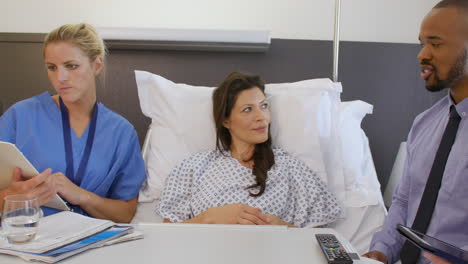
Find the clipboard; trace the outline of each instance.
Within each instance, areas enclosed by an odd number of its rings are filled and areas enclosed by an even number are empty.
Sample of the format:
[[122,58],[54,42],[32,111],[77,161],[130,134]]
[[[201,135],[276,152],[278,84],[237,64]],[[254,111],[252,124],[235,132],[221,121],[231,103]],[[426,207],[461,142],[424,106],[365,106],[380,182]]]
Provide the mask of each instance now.
[[[11,180],[15,167],[21,168],[23,177],[27,178],[31,178],[40,173],[34,168],[34,167],[28,160],[20,151],[14,144],[7,142],[0,141],[0,190],[7,188],[11,184]],[[56,195],[56,196],[44,205],[44,206],[66,211],[69,211],[70,209],[65,202],[60,196]]]
[[468,251],[463,250],[455,246],[427,235],[421,233],[408,227],[398,224],[397,229],[398,232],[419,248],[432,254],[443,258],[453,263],[458,264],[468,264]]

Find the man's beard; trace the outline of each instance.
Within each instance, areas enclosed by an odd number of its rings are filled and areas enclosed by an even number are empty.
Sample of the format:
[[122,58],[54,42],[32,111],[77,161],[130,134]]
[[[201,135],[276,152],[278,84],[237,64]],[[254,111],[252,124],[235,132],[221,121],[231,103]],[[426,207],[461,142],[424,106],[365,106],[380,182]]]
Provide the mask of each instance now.
[[424,64],[428,64],[434,67],[434,75],[435,83],[430,85],[428,84],[426,85],[426,89],[431,92],[437,92],[442,90],[446,88],[452,87],[453,85],[464,77],[467,61],[467,49],[465,49],[463,53],[457,59],[451,68],[446,79],[442,81],[438,75],[437,69],[434,65],[427,63],[421,63]]

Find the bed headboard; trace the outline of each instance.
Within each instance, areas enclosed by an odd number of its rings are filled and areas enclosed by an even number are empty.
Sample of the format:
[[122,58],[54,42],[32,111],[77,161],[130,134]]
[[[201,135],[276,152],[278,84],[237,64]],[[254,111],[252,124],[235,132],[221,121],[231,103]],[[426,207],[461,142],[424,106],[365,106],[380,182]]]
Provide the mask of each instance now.
[[[110,108],[127,118],[136,127],[142,144],[150,120],[141,114],[133,70],[138,69],[156,73],[174,81],[197,85],[216,86],[230,71],[239,70],[258,74],[268,82],[291,82],[306,79],[323,77],[332,78],[332,63],[333,43],[329,41],[272,39],[269,51],[261,53],[152,50],[121,50],[111,49],[108,56],[105,80],[98,88],[98,99]],[[415,116],[447,93],[430,93],[425,91],[423,82],[419,78],[419,67],[416,58],[419,48],[416,44],[371,43],[359,42],[341,42],[339,68],[343,88],[342,101],[361,99],[374,105],[374,113],[364,119],[363,128],[368,136],[378,176],[383,188],[387,182],[400,142],[405,140]],[[12,33],[0,33],[0,63],[0,78],[2,85],[0,92],[0,99],[5,110],[16,102],[40,93],[46,90],[53,91],[48,81],[42,59],[42,34]]]

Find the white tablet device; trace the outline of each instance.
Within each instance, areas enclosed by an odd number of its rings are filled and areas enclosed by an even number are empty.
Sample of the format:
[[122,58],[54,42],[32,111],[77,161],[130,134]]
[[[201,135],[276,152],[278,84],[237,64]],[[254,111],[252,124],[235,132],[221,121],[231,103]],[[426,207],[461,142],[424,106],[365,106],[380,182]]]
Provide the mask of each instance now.
[[[11,180],[13,172],[16,167],[21,168],[23,177],[27,178],[31,178],[38,174],[38,171],[34,167],[27,159],[18,149],[15,145],[7,142],[0,141],[0,190],[7,188],[11,184]],[[45,206],[61,210],[70,210],[70,209],[61,197],[57,195],[44,206]]]

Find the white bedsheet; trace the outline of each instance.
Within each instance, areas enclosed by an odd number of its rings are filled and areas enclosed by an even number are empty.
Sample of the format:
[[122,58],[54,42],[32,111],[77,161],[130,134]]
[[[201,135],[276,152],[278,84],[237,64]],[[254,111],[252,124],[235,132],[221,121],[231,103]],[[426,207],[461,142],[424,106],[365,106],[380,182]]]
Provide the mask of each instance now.
[[357,251],[360,254],[366,253],[369,249],[370,243],[375,232],[379,231],[382,227],[387,212],[382,202],[378,204],[360,207],[349,207],[345,208],[347,215],[345,219],[341,219],[330,226],[347,238]]
[[[368,250],[373,234],[381,229],[386,214],[386,210],[382,203],[378,203],[380,204],[360,207],[349,207],[345,208],[346,214],[346,219],[341,219],[329,227],[334,229],[347,239],[348,239],[359,254],[363,254]],[[137,211],[132,223],[161,223],[163,219],[155,213],[156,201],[151,202],[142,202],[138,203]]]

